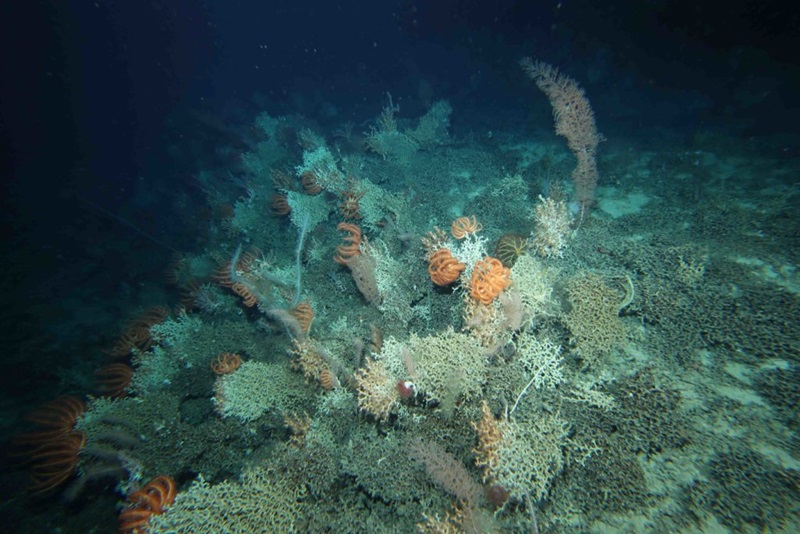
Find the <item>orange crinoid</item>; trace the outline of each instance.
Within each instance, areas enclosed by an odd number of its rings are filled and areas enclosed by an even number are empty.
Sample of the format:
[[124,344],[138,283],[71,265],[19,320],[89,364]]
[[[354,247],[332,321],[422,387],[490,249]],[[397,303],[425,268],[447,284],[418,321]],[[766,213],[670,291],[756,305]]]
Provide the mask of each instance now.
[[146,310],[135,318],[129,321],[123,333],[113,347],[108,351],[112,356],[119,357],[128,356],[133,349],[137,349],[141,351],[146,351],[151,348],[153,341],[150,331],[151,327],[161,323],[166,320],[169,315],[169,311],[166,307],[157,306]]
[[[240,254],[235,255],[235,265],[230,261],[220,268],[215,271],[212,277],[219,285],[229,288],[237,295],[242,298],[243,304],[248,307],[255,307],[259,302],[259,297],[253,286],[253,282],[257,277],[250,276],[257,264],[262,253],[258,248],[249,251],[245,251]],[[237,281],[232,280],[235,276]]]
[[167,476],[158,476],[141,489],[128,495],[127,508],[120,513],[119,520],[121,533],[137,534],[147,532],[151,516],[161,514],[168,505],[172,504],[177,493],[174,480]]
[[306,301],[305,302],[301,302],[288,310],[289,314],[296,319],[304,333],[308,333],[309,330],[314,318],[314,313],[310,303]]
[[343,219],[360,219],[361,217],[359,210],[360,208],[359,203],[360,199],[364,196],[365,192],[356,190],[354,182],[349,184],[347,189],[342,193],[341,204],[338,206],[339,212]]
[[360,248],[362,237],[360,228],[354,224],[342,222],[337,225],[337,230],[346,232],[350,235],[343,237],[343,240],[348,243],[337,246],[337,254],[333,257],[334,261],[343,265],[347,265],[348,260],[360,254]]
[[494,300],[510,283],[510,269],[504,266],[498,259],[487,256],[475,264],[473,271],[470,288],[470,295],[479,302],[486,305],[491,304]]
[[305,192],[310,195],[316,195],[322,192],[322,188],[319,184],[316,176],[313,172],[307,171],[300,176],[300,179],[302,187]]
[[270,203],[273,214],[277,216],[286,216],[291,212],[291,208],[289,204],[287,195],[280,193],[276,193],[271,196]]
[[459,217],[452,223],[451,232],[454,237],[459,240],[464,239],[467,235],[477,233],[482,229],[482,225],[477,221],[474,215],[470,217]]
[[446,286],[456,281],[464,270],[466,266],[453,257],[449,249],[445,248],[441,248],[430,254],[428,271],[431,279],[434,283],[440,286]]
[[102,367],[94,373],[98,377],[99,395],[112,399],[121,398],[127,395],[134,373],[132,367],[124,363],[114,363]]
[[221,353],[211,361],[210,366],[213,372],[218,375],[223,375],[230,374],[237,370],[242,365],[242,359],[238,354],[232,353]]
[[30,489],[35,493],[45,492],[54,489],[66,481],[74,472],[80,453],[86,442],[84,433],[73,429],[85,408],[84,402],[74,396],[65,396],[44,404],[29,415],[28,419],[37,425],[36,430],[19,435],[14,440],[15,444],[20,447],[20,455],[27,457],[27,461],[30,465],[32,482]]

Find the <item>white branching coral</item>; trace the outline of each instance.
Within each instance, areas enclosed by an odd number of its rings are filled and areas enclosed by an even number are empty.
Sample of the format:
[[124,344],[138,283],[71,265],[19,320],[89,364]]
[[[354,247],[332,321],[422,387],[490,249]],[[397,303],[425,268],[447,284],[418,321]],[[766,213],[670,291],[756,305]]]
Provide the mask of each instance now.
[[565,394],[563,398],[568,401],[585,404],[602,410],[608,412],[616,409],[616,402],[614,397],[597,389],[601,383],[594,381],[581,381],[574,384],[572,388]]
[[224,481],[218,484],[211,485],[201,476],[186,490],[179,492],[174,503],[161,514],[152,514],[147,532],[155,533],[204,532],[294,532],[303,512],[303,502],[307,491],[304,485],[298,484],[268,468],[256,467],[243,473],[240,481]]
[[564,200],[555,201],[552,197],[545,198],[539,195],[539,202],[534,209],[535,229],[531,238],[532,247],[540,256],[561,258],[569,237],[572,218]]
[[233,373],[219,376],[214,384],[216,410],[222,417],[235,417],[245,422],[256,420],[268,411],[280,413],[298,409],[301,403],[301,399],[308,396],[308,387],[293,374],[289,368],[288,362],[270,363],[249,360]]
[[557,415],[547,415],[541,414],[529,421],[522,422],[505,418],[497,420],[484,401],[481,420],[472,424],[478,435],[478,442],[475,449],[477,465],[484,468],[484,481],[492,481],[502,486],[512,498],[522,501],[526,496],[538,500],[546,496],[550,483],[562,470],[564,463],[563,448],[567,442],[568,424]]
[[293,191],[286,191],[287,202],[291,209],[289,216],[292,223],[295,227],[299,229],[305,226],[309,229],[313,229],[319,224],[327,219],[332,207],[326,200],[324,196],[316,196],[304,194]]
[[499,297],[489,305],[482,304],[465,294],[463,315],[464,329],[477,339],[489,352],[494,352],[511,340],[514,333],[524,327],[528,322],[530,317],[521,295],[515,286],[501,293]]
[[359,201],[359,212],[362,217],[361,223],[365,228],[377,232],[389,221],[394,221],[403,217],[407,213],[409,206],[407,198],[400,194],[388,191],[367,179],[359,179],[358,184],[358,190],[364,194]]
[[500,422],[499,426],[503,436],[497,451],[497,465],[491,471],[492,477],[514,498],[520,501],[529,496],[537,501],[546,496],[551,482],[561,471],[564,465],[563,447],[567,444],[568,424],[557,415],[540,414],[529,421],[522,422],[506,420]]
[[306,150],[303,154],[303,163],[295,167],[295,171],[298,177],[306,173],[313,173],[317,184],[324,189],[333,193],[339,194],[348,188],[345,174],[339,170],[336,160],[333,155],[327,147],[323,145],[311,150]]
[[488,239],[485,237],[476,233],[469,233],[466,237],[455,246],[451,247],[452,254],[462,263],[466,266],[461,275],[461,282],[463,287],[469,287],[470,282],[475,264],[487,255],[487,247]]
[[545,267],[542,261],[528,254],[522,254],[511,270],[515,290],[519,292],[526,314],[534,322],[545,316],[551,316],[556,314],[556,302],[552,295],[557,273],[550,267]]
[[453,110],[449,103],[444,100],[440,100],[433,103],[427,112],[419,120],[417,127],[409,132],[410,136],[422,145],[436,145],[445,144],[450,141],[449,131],[450,121],[450,116]]
[[520,392],[510,413],[513,414],[523,397],[531,387],[535,389],[543,389],[555,387],[564,380],[561,366],[563,359],[561,355],[561,346],[547,339],[537,339],[529,330],[522,335],[516,341],[517,364],[530,379],[524,389]]
[[394,105],[390,94],[388,94],[388,104],[384,107],[380,116],[377,121],[377,126],[371,126],[370,131],[366,133],[366,147],[380,155],[385,159],[394,159],[400,161],[407,161],[419,149],[419,143],[409,136],[398,129],[394,114],[399,111],[399,106]]
[[486,349],[472,336],[465,333],[455,332],[451,327],[434,336],[418,337],[413,333],[409,341],[409,349],[416,364],[416,386],[430,398],[440,401],[445,410],[451,409],[459,398],[475,398],[481,394],[481,386],[486,381],[487,361]]

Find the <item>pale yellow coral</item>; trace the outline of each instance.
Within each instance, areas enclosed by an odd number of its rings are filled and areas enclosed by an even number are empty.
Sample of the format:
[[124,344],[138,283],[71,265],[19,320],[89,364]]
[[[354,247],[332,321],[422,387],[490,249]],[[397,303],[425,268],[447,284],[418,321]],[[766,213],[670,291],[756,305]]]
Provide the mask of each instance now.
[[415,385],[430,398],[440,401],[445,412],[451,410],[459,398],[469,399],[478,397],[481,393],[481,388],[486,379],[487,369],[487,358],[486,349],[470,334],[455,332],[452,328],[448,329],[435,335],[422,337],[412,334],[408,346],[416,366]]
[[294,339],[291,352],[294,357],[292,363],[292,367],[301,371],[306,379],[314,383],[318,383],[323,372],[330,369],[329,363],[325,360],[320,349],[315,342],[308,338],[301,340]]
[[309,392],[308,388],[290,371],[288,362],[270,363],[251,360],[244,363],[235,373],[219,376],[214,385],[216,411],[223,417],[235,417],[245,422],[254,421],[269,411],[279,413],[297,409]]
[[482,417],[480,421],[471,424],[478,434],[478,443],[476,447],[473,451],[476,455],[475,464],[484,468],[484,482],[490,479],[492,475],[492,470],[496,469],[499,461],[499,448],[502,442],[503,436],[502,432],[498,423],[488,406],[485,400],[482,404]]
[[548,258],[562,258],[571,232],[570,226],[572,218],[564,200],[557,201],[550,197],[546,198],[539,195],[539,203],[535,206],[534,213],[536,225],[532,238],[532,247],[540,256]]
[[360,409],[371,414],[379,420],[384,420],[388,418],[392,410],[398,403],[399,395],[396,385],[389,376],[382,362],[377,360],[367,359],[366,367],[358,370],[355,376],[358,394],[358,404]]
[[512,498],[521,501],[528,496],[537,501],[546,496],[551,482],[562,470],[564,463],[563,447],[567,444],[568,424],[557,415],[540,414],[528,421],[506,420],[498,424],[503,436],[498,452],[497,466],[491,469],[492,476],[509,494]]
[[294,413],[290,414],[284,414],[284,424],[289,428],[291,435],[289,439],[289,444],[296,447],[304,447],[306,436],[310,429],[312,421],[308,414],[304,413],[301,415]]
[[477,339],[481,345],[491,352],[496,350],[511,340],[514,333],[524,327],[529,317],[520,292],[515,288],[504,292],[490,305],[484,305],[467,296],[464,299],[463,321],[464,329]]
[[212,486],[201,477],[186,490],[179,493],[174,503],[163,514],[152,516],[148,533],[162,533],[228,532],[233,533],[258,532],[292,532],[296,530],[296,524],[302,515],[303,502],[306,492],[305,486],[297,484],[269,469],[259,467],[245,472],[239,481],[224,481]]
[[539,500],[546,496],[550,481],[561,472],[564,462],[562,449],[567,440],[567,424],[556,415],[542,415],[525,422],[512,421],[508,419],[496,420],[485,402],[482,407],[482,419],[472,425],[478,435],[478,444],[473,450],[476,454],[476,464],[484,468],[484,481],[490,480],[500,485],[514,498],[519,501],[529,496]]
[[555,314],[556,303],[552,296],[553,288],[555,284],[557,272],[554,268],[545,266],[542,261],[528,254],[522,254],[511,269],[515,289],[520,295],[525,311],[525,315],[530,319],[537,320],[541,317]]
[[595,363],[599,356],[609,353],[626,340],[626,331],[618,315],[620,303],[626,299],[617,291],[608,286],[599,274],[587,273],[571,279],[566,287],[571,307],[566,317],[566,322],[578,351],[588,364]]

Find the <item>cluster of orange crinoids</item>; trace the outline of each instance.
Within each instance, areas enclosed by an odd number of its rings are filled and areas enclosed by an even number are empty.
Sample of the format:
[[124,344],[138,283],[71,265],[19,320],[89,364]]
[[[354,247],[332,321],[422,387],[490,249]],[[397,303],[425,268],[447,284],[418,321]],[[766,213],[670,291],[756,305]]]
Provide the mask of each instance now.
[[115,344],[108,352],[110,355],[120,357],[129,355],[132,349],[136,348],[142,351],[148,350],[152,344],[152,338],[150,332],[151,327],[164,321],[169,316],[169,311],[166,307],[156,306],[145,311],[130,321],[127,325],[123,333]]
[[211,361],[210,366],[213,372],[218,375],[223,375],[230,374],[237,370],[242,364],[242,358],[238,354],[232,353],[221,353]]
[[31,490],[36,493],[44,492],[55,488],[67,480],[72,474],[79,458],[79,454],[86,442],[84,433],[73,429],[85,409],[84,402],[73,396],[64,396],[45,404],[29,414],[28,419],[36,424],[38,428],[33,431],[19,435],[14,440],[15,444],[21,447],[20,454],[26,457],[31,467]]
[[242,298],[242,302],[248,307],[253,307],[258,303],[258,299],[246,285],[237,281],[236,283],[232,283],[229,287],[235,294]]
[[477,221],[474,215],[470,217],[459,217],[452,223],[451,232],[454,237],[459,240],[466,238],[468,235],[477,233],[482,229],[482,225]]
[[440,248],[431,254],[429,258],[429,263],[428,272],[432,281],[439,286],[446,286],[456,281],[464,270],[466,266],[453,257],[451,251],[446,248]]
[[322,188],[319,184],[316,176],[313,172],[307,171],[300,176],[300,181],[304,192],[310,195],[316,195],[322,192]]
[[[199,297],[204,293],[203,284],[198,280],[191,280],[180,286],[181,292],[181,299],[180,308],[183,312],[188,313],[198,306]],[[177,313],[180,314],[181,310]]]
[[126,534],[137,534],[147,532],[151,516],[161,514],[168,505],[172,504],[177,493],[174,480],[168,476],[157,476],[141,489],[132,493],[128,496],[126,509],[121,512],[119,518],[120,532]]
[[476,262],[473,271],[470,288],[470,294],[474,299],[483,304],[490,305],[500,293],[507,288],[510,283],[510,269],[504,266],[498,259],[488,256]]
[[337,254],[333,257],[334,261],[343,265],[347,265],[348,260],[360,254],[360,248],[362,239],[361,230],[358,226],[350,223],[342,222],[337,225],[337,230],[347,232],[348,235],[342,238],[347,243],[337,246]]
[[133,376],[133,370],[130,365],[123,363],[113,363],[102,367],[94,372],[98,378],[99,392],[101,396],[113,399],[125,397],[130,386]]
[[241,297],[244,304],[248,307],[254,307],[258,302],[258,298],[245,283],[231,281],[231,270],[241,273],[243,277],[252,271],[261,253],[257,248],[252,250],[243,252],[239,257],[235,266],[231,266],[231,262],[226,263],[223,267],[216,270],[212,277],[220,286],[230,288],[237,295]]

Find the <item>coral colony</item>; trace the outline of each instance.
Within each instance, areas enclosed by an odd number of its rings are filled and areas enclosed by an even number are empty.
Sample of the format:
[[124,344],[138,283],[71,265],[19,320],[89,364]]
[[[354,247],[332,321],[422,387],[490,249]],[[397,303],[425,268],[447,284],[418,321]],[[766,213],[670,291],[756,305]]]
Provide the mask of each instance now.
[[[724,279],[749,267],[714,255],[706,246],[659,235],[656,212],[642,218],[608,216],[597,159],[601,140],[588,98],[577,82],[551,65],[525,58],[520,66],[551,103],[556,131],[568,146],[539,147],[560,170],[548,173],[521,156],[516,170],[483,155],[481,145],[456,139],[450,134],[451,104],[435,100],[421,118],[403,117],[391,99],[357,142],[352,123],[334,137],[293,116],[257,115],[251,147],[225,176],[209,171],[197,176],[215,216],[211,241],[203,251],[175,255],[166,279],[183,294],[180,308],[153,307],[132,317],[109,348],[109,364],[97,371],[100,390],[84,399],[64,396],[38,408],[29,416],[35,428],[16,439],[29,464],[34,492],[65,491],[70,498],[115,487],[120,495],[120,532],[579,532],[615,516],[618,530],[638,531],[622,519],[627,514],[643,518],[656,531],[691,531],[711,513],[734,532],[748,521],[768,531],[789,517],[768,514],[800,480],[771,461],[712,430],[732,403],[711,390],[709,346],[722,346],[761,356],[778,370],[798,336],[762,319],[785,303],[741,279],[736,290]],[[690,457],[707,457],[708,469],[697,478],[680,472]],[[764,375],[774,390],[792,391],[778,375]],[[770,436],[763,436],[765,447],[778,447]],[[741,473],[759,473],[761,478],[742,479]]]

